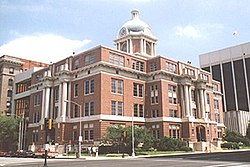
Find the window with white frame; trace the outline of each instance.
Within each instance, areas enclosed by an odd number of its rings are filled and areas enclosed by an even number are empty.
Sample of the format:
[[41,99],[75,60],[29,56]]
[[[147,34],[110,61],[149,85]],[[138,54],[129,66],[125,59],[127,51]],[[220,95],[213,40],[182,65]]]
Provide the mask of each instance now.
[[115,53],[110,53],[110,61],[109,62],[116,65],[123,66],[124,66],[124,57],[119,55],[113,54]]
[[158,117],[159,117],[159,110],[157,109],[151,111],[152,114],[151,114],[153,118]]
[[166,71],[173,72],[171,73],[175,73],[177,72],[176,68],[177,70],[176,66],[177,65],[169,62],[166,62]]
[[93,131],[94,127],[94,124],[84,124],[84,140],[93,140],[94,138],[94,129]]
[[84,114],[85,116],[89,116],[94,115],[94,102],[92,101],[90,102],[84,103]]
[[72,132],[72,139],[73,141],[78,140],[77,133],[76,129],[75,131],[74,129]]
[[74,97],[77,97],[78,95],[78,84],[74,84]]
[[36,94],[35,96],[34,94],[34,106],[39,106],[41,102],[41,98],[40,94]]
[[133,112],[135,113],[133,113],[135,118],[136,117],[144,117],[144,108],[143,104],[134,104],[134,108],[133,106],[134,110]]
[[89,65],[94,63],[95,61],[95,56],[93,55],[86,55],[84,58],[85,65]]
[[73,111],[73,117],[78,117],[79,110],[79,106],[75,104],[74,105],[74,111],[73,109],[74,113]]
[[80,67],[80,60],[78,59],[77,58],[74,62],[74,68],[77,69]]
[[159,99],[158,98],[158,86],[156,83],[155,85],[151,85],[151,104],[158,104]]
[[149,64],[150,68],[150,72],[153,72],[157,70],[157,66],[156,62],[150,62]]
[[133,69],[144,72],[144,68],[145,70],[144,66],[144,62],[132,59],[132,69]]
[[38,130],[33,130],[32,133],[32,142],[38,142]]
[[218,123],[220,123],[220,114],[219,113],[215,113],[215,121]]
[[160,125],[158,124],[154,125],[152,125],[152,134],[154,138],[159,139],[160,137]]
[[180,138],[180,125],[174,125],[170,124],[169,127],[169,137],[174,138]]
[[176,86],[174,85],[168,85],[168,100],[169,104],[177,104],[177,99],[176,90]]
[[114,115],[118,115],[122,116],[123,114],[123,102],[119,101],[111,101],[111,114]]
[[94,140],[94,130],[92,129],[90,130],[84,130],[84,140]]
[[111,91],[112,93],[123,94],[123,80],[120,80],[112,78],[111,81]]
[[87,95],[95,93],[94,92],[94,80],[87,80],[85,81],[84,82],[84,95]]
[[142,97],[143,97],[143,84],[135,83],[133,83],[133,96]]
[[169,109],[169,117],[173,117],[177,118],[178,116],[178,111],[175,109]]
[[219,101],[216,99],[214,99],[214,109],[219,109]]

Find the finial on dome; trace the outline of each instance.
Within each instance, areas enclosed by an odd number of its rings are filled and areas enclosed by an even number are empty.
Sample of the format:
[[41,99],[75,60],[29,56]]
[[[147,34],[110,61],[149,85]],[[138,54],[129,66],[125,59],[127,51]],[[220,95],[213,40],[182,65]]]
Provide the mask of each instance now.
[[133,9],[131,12],[132,15],[132,19],[135,19],[139,18],[139,11],[137,9]]

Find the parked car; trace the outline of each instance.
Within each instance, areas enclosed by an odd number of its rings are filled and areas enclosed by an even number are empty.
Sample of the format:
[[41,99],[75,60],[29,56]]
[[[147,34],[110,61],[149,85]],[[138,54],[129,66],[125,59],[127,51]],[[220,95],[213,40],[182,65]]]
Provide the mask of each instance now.
[[34,156],[34,155],[33,151],[29,150],[18,150],[17,153],[17,157],[22,158],[33,158]]
[[5,155],[5,157],[17,157],[17,152],[15,151],[8,151]]
[[7,153],[8,152],[0,151],[0,157],[4,157]]

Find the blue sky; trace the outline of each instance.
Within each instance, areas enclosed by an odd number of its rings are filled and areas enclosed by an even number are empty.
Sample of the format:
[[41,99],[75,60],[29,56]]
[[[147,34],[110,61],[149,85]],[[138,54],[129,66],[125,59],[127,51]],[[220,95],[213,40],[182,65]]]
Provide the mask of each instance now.
[[157,54],[176,60],[184,62],[191,61],[193,65],[199,66],[199,54],[205,53],[243,43],[249,42],[250,32],[250,4],[248,0],[69,0],[0,0],[0,55],[7,54],[20,57],[49,63],[58,61],[70,55],[73,51],[80,52],[101,44],[110,47],[114,47],[113,41],[116,37],[121,26],[132,17],[130,13],[133,8],[137,8],[140,13],[140,18],[150,26],[154,35],[158,38],[157,49]]

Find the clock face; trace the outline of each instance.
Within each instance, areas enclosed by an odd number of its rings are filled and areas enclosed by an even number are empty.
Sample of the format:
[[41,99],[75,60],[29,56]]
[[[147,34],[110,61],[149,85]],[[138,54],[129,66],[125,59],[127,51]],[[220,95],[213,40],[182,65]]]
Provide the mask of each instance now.
[[127,32],[125,27],[123,27],[120,31],[119,35],[122,37],[126,35]]

